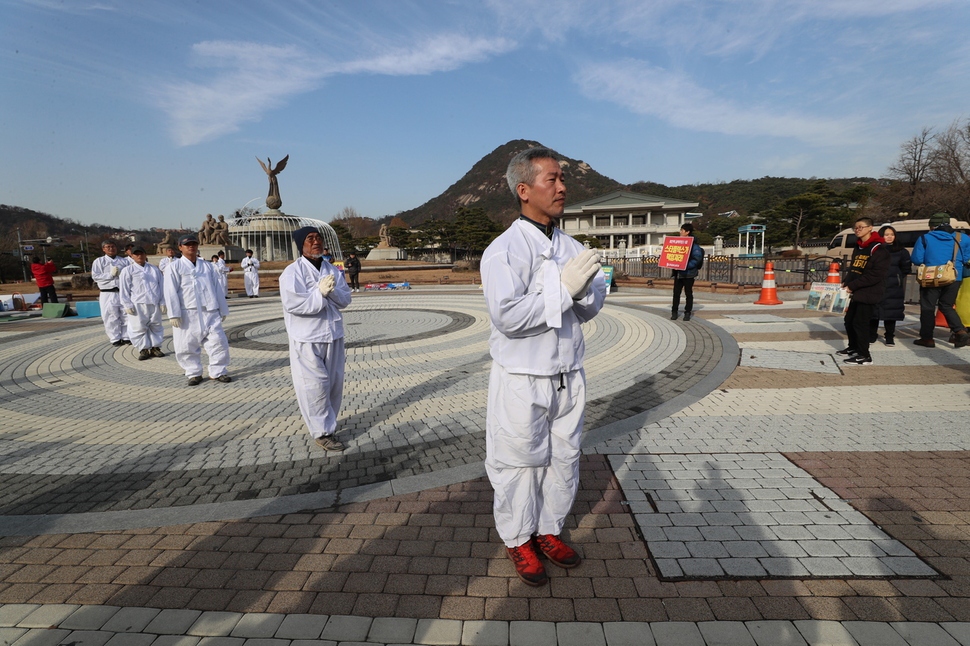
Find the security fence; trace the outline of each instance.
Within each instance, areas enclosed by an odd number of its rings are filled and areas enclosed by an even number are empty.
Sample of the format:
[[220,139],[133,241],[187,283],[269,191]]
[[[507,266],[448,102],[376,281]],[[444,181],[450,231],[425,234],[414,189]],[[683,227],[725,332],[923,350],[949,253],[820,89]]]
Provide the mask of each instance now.
[[[707,256],[696,280],[743,285],[759,285],[763,282],[765,270],[765,261],[761,258],[743,258],[723,256]],[[837,258],[823,257],[814,258],[790,258],[772,259],[776,284],[780,286],[805,286],[813,282],[825,282],[831,263],[841,261]],[[641,258],[613,259],[606,261],[614,266],[614,270],[619,275],[659,279],[673,277],[670,269],[658,267],[659,256],[646,256]]]

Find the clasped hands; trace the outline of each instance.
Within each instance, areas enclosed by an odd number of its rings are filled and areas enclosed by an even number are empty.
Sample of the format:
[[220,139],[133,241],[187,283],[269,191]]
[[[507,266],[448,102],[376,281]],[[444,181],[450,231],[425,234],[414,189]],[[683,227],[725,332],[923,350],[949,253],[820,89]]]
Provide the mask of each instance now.
[[318,288],[323,297],[327,297],[334,291],[335,285],[335,279],[332,274],[328,274],[322,278],[321,278],[318,284]]
[[601,270],[600,258],[596,250],[588,249],[568,260],[563,267],[560,274],[561,282],[573,299],[578,300],[584,297],[597,273]]

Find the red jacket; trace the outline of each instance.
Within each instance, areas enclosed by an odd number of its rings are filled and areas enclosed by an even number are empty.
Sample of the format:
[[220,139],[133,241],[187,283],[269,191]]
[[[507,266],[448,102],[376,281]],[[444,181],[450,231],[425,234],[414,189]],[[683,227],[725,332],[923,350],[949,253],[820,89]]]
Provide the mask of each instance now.
[[38,287],[49,287],[54,285],[53,275],[58,270],[52,261],[48,261],[46,264],[34,263],[31,264],[31,270]]

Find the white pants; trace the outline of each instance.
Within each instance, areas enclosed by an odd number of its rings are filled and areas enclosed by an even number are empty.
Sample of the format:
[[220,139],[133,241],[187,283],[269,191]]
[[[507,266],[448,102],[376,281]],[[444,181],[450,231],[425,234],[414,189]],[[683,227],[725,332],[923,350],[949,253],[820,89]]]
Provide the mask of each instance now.
[[99,301],[101,314],[106,334],[112,343],[128,338],[126,327],[126,314],[121,303],[119,291],[111,292],[102,291],[99,296]]
[[337,419],[342,401],[345,356],[344,339],[340,338],[330,343],[317,343],[301,342],[291,339],[289,344],[291,375],[301,414],[311,436],[317,438],[335,434]]
[[579,483],[579,461],[586,395],[585,374],[582,369],[563,374],[561,391],[560,375],[540,377],[510,373],[493,361],[489,382],[486,422],[486,471],[494,491],[494,515],[497,532],[508,548],[524,544],[534,533],[558,535],[574,503]]
[[161,345],[163,337],[163,330],[160,307],[155,304],[149,304],[135,303],[136,315],[127,314],[128,333],[133,346],[139,350],[150,349]]
[[259,277],[257,271],[247,271],[244,272],[244,280],[247,296],[258,296],[259,290]]
[[199,312],[194,309],[184,309],[182,313],[180,328],[173,328],[173,343],[177,360],[187,377],[202,376],[201,351],[203,347],[209,358],[208,371],[210,378],[215,378],[226,374],[229,363],[229,353],[228,340],[223,329],[220,312],[216,310]]
[[226,296],[229,294],[228,289],[228,279],[227,274],[220,272],[218,274],[218,280]]

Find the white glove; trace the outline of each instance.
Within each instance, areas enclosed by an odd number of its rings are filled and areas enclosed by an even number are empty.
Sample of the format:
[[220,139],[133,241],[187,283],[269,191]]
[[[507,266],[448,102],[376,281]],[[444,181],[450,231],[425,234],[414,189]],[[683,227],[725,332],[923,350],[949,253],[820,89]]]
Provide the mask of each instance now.
[[114,277],[117,277],[120,273],[120,269],[116,266],[112,266],[110,270],[110,274]]
[[167,307],[165,304],[161,304],[160,307],[160,311],[162,315],[166,315],[167,313]]
[[181,319],[179,318],[171,318],[170,321],[173,328],[180,328],[181,326]]
[[136,310],[133,308],[126,308],[125,310],[128,315],[132,315],[132,316],[136,315]]
[[332,293],[335,287],[335,279],[332,274],[328,274],[320,280],[318,284],[318,288],[321,294],[325,297],[329,296],[330,293]]
[[578,300],[585,296],[592,281],[601,268],[599,255],[593,250],[588,249],[566,262],[561,272],[561,282],[573,299]]

